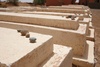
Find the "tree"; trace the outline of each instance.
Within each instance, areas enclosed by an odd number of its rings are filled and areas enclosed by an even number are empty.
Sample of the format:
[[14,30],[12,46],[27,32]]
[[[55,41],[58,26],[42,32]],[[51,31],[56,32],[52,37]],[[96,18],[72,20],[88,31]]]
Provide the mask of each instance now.
[[8,0],[6,1],[15,5],[18,5],[19,0]]
[[34,0],[34,4],[36,5],[39,4],[40,5],[44,4],[45,0]]

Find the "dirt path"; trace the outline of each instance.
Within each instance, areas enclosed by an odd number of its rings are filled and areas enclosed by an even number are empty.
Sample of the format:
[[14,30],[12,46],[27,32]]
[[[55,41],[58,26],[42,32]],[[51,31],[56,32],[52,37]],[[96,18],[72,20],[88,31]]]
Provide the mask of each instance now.
[[95,31],[95,54],[96,62],[97,62],[95,66],[96,67],[100,67],[100,8],[99,10],[95,9],[91,9],[91,10],[93,14],[93,24]]

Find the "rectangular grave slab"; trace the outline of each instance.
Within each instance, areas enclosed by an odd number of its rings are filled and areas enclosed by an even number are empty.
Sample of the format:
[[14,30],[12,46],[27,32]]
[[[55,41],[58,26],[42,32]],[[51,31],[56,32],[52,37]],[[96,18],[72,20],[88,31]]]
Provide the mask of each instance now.
[[[68,5],[68,7],[77,8],[81,8],[89,11],[90,14],[92,14],[92,13],[89,7],[88,6],[80,5]],[[65,6],[66,6],[66,5],[65,4]]]
[[85,48],[86,42],[86,35],[87,25],[85,24],[80,24],[79,28],[77,29],[79,30],[71,30],[58,28],[50,27],[36,25],[22,24],[18,23],[6,22],[1,22],[0,25],[2,27],[6,27],[14,29],[17,29],[22,28],[30,30],[30,31],[44,34],[52,35],[53,37],[53,43],[56,44],[60,44],[74,48],[73,49],[73,53],[76,55],[83,56],[85,51],[86,46]]
[[44,15],[48,15],[61,16],[67,16],[71,15],[72,16],[76,16],[80,18],[78,19],[90,18],[90,16],[84,14],[80,14],[70,13],[66,13],[54,12],[48,12],[36,11],[26,11],[21,13],[32,14],[37,14]]
[[[91,9],[87,6],[81,5],[74,5],[70,4],[70,6],[69,4],[68,7],[75,8],[86,9]],[[63,6],[67,6],[67,5],[61,5]]]
[[49,26],[61,28],[68,29],[72,29],[77,30],[79,26],[79,23],[77,22],[78,18],[77,16],[74,20],[71,20],[71,18],[61,17],[63,16],[58,16],[44,15],[30,14],[15,13],[1,12],[0,12],[0,20],[7,21],[11,21],[23,23],[33,24],[40,25]]
[[79,20],[79,23],[83,24],[87,24],[87,35],[88,37],[90,33],[89,29],[91,26],[90,27],[90,22],[92,18],[83,18],[83,20]]
[[94,34],[95,30],[90,28],[89,30],[89,34],[86,38],[86,39],[91,41],[95,41]]
[[88,41],[87,39],[87,43],[86,47],[87,45],[86,51],[83,57],[73,57],[73,64],[74,64],[81,67],[94,67],[95,62],[94,61],[94,42],[92,41]]
[[72,48],[71,47],[61,46],[63,45],[54,44],[53,49],[54,47],[53,53],[54,51],[54,54],[44,62],[38,67],[72,67],[72,56],[73,52],[72,54]]
[[37,39],[36,42],[37,43],[30,43],[29,38],[24,37],[26,36],[21,36],[21,34],[16,31],[18,30],[4,28],[0,27],[0,67],[36,67],[47,58],[48,58],[52,55],[53,51],[52,36],[40,34],[36,33],[30,32],[30,36],[33,37],[35,37]]
[[52,12],[56,12],[69,13],[74,13],[83,14],[87,13],[89,16],[90,12],[87,10],[82,10],[70,9],[65,9],[53,8],[49,8],[45,7],[45,8],[38,7],[37,9],[36,7],[34,11],[43,11]]
[[66,6],[63,5],[61,6],[49,6],[49,8],[53,8],[66,9],[71,9],[84,10],[88,10],[84,8],[86,7],[84,6],[80,7],[78,6],[77,6],[73,5],[75,6],[65,5]]

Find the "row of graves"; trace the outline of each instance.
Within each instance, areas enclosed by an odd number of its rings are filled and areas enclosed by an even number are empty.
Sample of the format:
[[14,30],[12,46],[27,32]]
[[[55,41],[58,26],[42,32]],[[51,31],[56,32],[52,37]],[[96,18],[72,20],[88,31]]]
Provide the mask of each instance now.
[[[78,67],[93,67],[94,65],[94,30],[92,24],[92,14],[89,7],[81,5],[64,5],[62,6],[58,6],[40,7],[16,7],[10,9],[19,8],[16,13],[16,10],[14,11],[5,11],[7,12],[1,11],[0,14],[0,67],[72,67],[72,65],[74,65]],[[26,10],[21,10],[21,9],[25,9]],[[18,12],[18,10],[19,10],[21,11]]]

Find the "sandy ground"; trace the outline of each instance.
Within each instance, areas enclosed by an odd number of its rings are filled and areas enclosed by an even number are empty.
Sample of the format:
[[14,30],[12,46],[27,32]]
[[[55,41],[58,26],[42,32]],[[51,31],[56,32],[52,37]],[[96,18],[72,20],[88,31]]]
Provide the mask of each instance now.
[[100,8],[99,10],[97,9],[91,9],[91,10],[93,14],[93,25],[95,29],[95,55],[96,63],[95,67],[100,67]]

